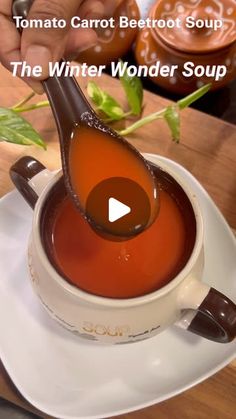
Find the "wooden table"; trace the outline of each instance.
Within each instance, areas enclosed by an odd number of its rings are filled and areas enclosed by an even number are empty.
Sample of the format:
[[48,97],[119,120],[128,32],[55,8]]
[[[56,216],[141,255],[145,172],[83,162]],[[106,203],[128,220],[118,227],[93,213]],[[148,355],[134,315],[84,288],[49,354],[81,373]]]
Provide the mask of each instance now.
[[[181,129],[182,133],[181,144],[177,145],[171,141],[168,129],[163,122],[156,122],[147,128],[143,128],[129,138],[132,144],[136,146],[140,151],[157,153],[170,158],[183,165],[201,182],[223,213],[230,225],[236,230],[236,127],[196,111],[190,109],[183,112]],[[236,407],[236,360],[220,372],[201,384],[172,399],[141,411],[121,416],[120,419],[210,419],[234,419]],[[0,197],[13,188],[8,175],[9,168],[14,161],[21,156],[28,154],[38,158],[51,170],[60,167],[59,149],[56,130],[50,109],[45,109],[25,115],[41,133],[48,145],[48,151],[46,152],[35,147],[30,148],[3,143],[0,144]],[[11,106],[29,93],[29,89],[20,81],[14,78],[0,66],[0,106]],[[21,397],[5,372],[3,366],[0,365],[0,397],[19,405],[46,418],[44,414],[38,412]],[[145,97],[145,114],[160,109],[168,104],[167,100],[146,92]],[[125,100],[121,89],[117,87],[117,81],[105,76],[98,82],[122,102]],[[82,85],[86,86],[86,80],[81,80]]]

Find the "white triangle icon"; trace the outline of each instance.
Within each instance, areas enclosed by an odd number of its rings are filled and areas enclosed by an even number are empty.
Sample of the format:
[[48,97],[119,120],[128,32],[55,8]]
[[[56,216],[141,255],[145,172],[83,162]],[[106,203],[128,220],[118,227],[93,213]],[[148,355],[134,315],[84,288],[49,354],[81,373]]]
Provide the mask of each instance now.
[[109,222],[113,223],[131,212],[131,208],[114,198],[110,198],[109,201],[109,213],[108,211],[109,217]]

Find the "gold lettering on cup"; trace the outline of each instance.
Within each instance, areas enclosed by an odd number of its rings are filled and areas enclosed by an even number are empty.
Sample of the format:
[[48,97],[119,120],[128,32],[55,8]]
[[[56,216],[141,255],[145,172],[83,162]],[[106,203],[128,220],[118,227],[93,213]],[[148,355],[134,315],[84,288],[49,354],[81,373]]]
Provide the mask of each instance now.
[[82,328],[84,332],[97,335],[100,336],[106,336],[115,337],[119,336],[120,337],[124,336],[128,334],[131,328],[127,325],[121,326],[109,326],[111,325],[106,326],[101,324],[93,324],[92,322],[84,321],[83,326]]
[[93,324],[90,322],[86,322],[88,321],[84,322],[84,325],[82,329],[86,332],[89,333],[93,333]]
[[99,324],[95,326],[94,333],[97,335],[103,336],[108,334],[107,331],[106,327],[102,325]]

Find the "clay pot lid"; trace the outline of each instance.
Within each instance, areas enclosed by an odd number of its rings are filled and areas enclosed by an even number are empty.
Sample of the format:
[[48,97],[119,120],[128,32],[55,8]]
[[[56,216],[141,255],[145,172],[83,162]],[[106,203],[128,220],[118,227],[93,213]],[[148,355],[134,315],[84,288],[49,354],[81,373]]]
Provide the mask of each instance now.
[[[153,29],[153,33],[159,37],[167,44],[173,48],[186,52],[197,53],[205,53],[214,51],[228,46],[236,40],[236,0],[158,0],[152,10],[151,15],[151,19],[164,19],[164,20],[181,18],[181,28],[157,28]],[[222,27],[216,30],[207,27],[199,28],[188,28],[185,23],[188,16],[193,16],[195,21],[199,19],[208,20],[222,19],[223,23]]]

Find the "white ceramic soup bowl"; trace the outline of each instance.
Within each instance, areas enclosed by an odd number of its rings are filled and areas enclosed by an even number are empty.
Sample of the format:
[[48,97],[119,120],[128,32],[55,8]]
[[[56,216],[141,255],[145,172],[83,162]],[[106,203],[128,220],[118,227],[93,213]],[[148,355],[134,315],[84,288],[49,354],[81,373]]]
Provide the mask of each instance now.
[[196,225],[195,241],[190,257],[181,272],[166,285],[157,291],[136,298],[122,299],[111,299],[90,294],[72,285],[65,279],[59,273],[50,261],[43,244],[40,230],[41,218],[46,202],[53,190],[62,180],[62,172],[52,173],[37,161],[29,157],[24,157],[11,167],[10,175],[17,188],[34,210],[31,236],[29,241],[28,264],[32,286],[49,315],[67,329],[81,337],[98,342],[112,344],[130,343],[149,338],[163,331],[171,325],[176,324],[190,331],[212,340],[224,343],[232,341],[236,335],[236,305],[225,296],[216,290],[201,282],[204,263],[203,237],[204,229],[203,220],[197,198],[188,186],[187,181],[178,178],[175,172],[161,164],[160,168],[176,181],[186,195],[191,205]]

